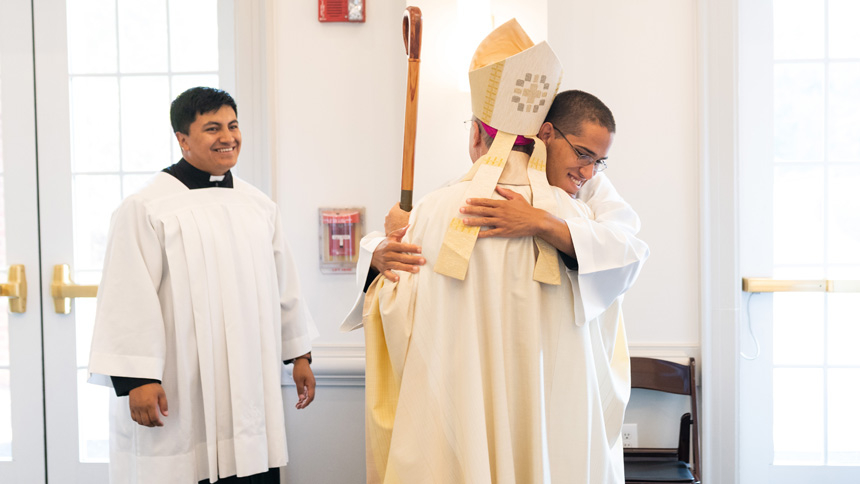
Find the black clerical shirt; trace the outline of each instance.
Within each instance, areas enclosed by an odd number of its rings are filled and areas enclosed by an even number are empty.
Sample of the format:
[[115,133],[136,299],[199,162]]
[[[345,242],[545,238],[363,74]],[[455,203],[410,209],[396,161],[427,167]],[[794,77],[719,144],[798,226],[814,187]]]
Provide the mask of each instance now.
[[180,161],[173,165],[162,170],[164,172],[173,176],[183,183],[188,189],[211,188],[216,187],[233,188],[233,176],[231,171],[226,172],[223,178],[214,176],[207,172],[196,168],[184,159],[180,159]]

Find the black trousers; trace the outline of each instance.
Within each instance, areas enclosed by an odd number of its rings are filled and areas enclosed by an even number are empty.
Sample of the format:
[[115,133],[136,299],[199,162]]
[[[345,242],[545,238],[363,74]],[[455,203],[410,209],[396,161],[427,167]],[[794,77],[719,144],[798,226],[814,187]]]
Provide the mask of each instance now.
[[[216,484],[280,484],[280,473],[279,468],[273,468],[266,472],[240,478],[235,476],[225,477],[227,478],[219,478]],[[210,479],[205,479],[207,480],[200,481],[199,484],[211,484]]]

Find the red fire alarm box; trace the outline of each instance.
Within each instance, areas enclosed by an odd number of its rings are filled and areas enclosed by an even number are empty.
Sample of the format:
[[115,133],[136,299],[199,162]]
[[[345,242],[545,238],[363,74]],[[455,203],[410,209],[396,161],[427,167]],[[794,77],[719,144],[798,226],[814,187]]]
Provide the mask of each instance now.
[[323,273],[354,273],[358,258],[359,248],[359,242],[362,236],[363,228],[363,208],[320,208],[320,268]]
[[365,22],[366,14],[366,0],[318,0],[319,22]]

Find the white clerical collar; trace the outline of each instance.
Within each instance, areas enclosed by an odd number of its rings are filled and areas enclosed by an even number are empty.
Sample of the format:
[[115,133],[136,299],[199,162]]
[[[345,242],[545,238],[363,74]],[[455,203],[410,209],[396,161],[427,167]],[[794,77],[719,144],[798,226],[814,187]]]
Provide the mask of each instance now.
[[225,176],[225,175],[218,176],[212,175],[210,175],[209,181],[212,182],[220,182],[224,180]]

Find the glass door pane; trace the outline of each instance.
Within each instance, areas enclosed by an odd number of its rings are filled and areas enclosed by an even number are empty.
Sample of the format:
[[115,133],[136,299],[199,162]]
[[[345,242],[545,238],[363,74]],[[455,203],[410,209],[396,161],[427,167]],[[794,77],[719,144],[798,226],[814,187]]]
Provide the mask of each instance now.
[[[857,33],[845,19],[860,12],[856,2],[837,0],[779,0],[774,2],[773,130],[773,273],[777,278],[802,279],[860,280],[860,235],[856,184],[860,179],[860,114],[860,51],[856,46]],[[860,294],[785,294],[773,296],[773,466],[860,466],[860,443],[848,437],[859,428],[846,418],[845,403],[859,383],[860,361],[853,357],[857,351],[846,350],[844,341],[852,336],[860,306]],[[800,21],[805,25],[803,32],[788,35]]]

